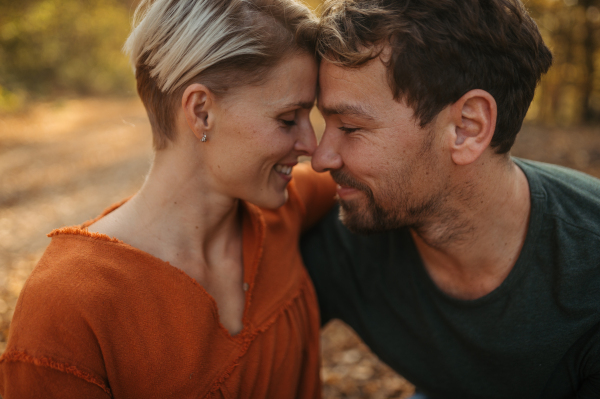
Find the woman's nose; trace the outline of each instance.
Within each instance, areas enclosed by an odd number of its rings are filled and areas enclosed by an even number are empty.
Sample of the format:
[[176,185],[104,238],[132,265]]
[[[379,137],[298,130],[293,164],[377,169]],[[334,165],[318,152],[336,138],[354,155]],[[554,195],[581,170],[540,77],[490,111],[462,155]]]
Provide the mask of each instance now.
[[317,146],[316,136],[313,129],[311,124],[309,122],[300,130],[299,135],[294,146],[295,150],[301,153],[301,155],[311,156],[314,152]]

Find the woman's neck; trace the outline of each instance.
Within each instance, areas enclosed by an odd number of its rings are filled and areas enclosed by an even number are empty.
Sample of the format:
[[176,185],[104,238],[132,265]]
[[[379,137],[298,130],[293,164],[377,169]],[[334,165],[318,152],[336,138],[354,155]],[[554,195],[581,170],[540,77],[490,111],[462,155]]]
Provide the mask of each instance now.
[[153,165],[144,185],[132,199],[94,224],[88,229],[115,237],[132,246],[171,264],[196,280],[216,302],[220,323],[233,335],[242,330],[245,305],[241,215],[239,200],[228,196],[218,190],[198,160],[198,150],[184,151],[180,145],[178,148],[160,151],[156,155]]
[[167,261],[191,274],[197,273],[190,270],[191,266],[209,268],[213,265],[223,264],[223,259],[241,253],[241,223],[239,207],[239,200],[227,196],[215,190],[208,173],[203,173],[202,164],[182,151],[169,149],[158,152],[146,181],[138,193],[128,202],[90,227],[90,230],[108,234],[163,260]]

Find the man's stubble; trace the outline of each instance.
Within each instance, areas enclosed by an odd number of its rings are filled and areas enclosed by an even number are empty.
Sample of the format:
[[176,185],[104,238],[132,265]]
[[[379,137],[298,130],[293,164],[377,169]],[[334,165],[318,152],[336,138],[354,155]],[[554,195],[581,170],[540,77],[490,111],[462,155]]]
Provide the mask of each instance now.
[[338,184],[355,188],[364,194],[364,200],[354,200],[346,201],[339,198],[340,208],[340,219],[347,228],[355,233],[366,234],[371,234],[404,227],[419,229],[431,219],[443,212],[443,205],[447,192],[446,187],[441,186],[432,193],[424,196],[415,193],[418,179],[429,178],[440,180],[436,175],[435,160],[432,151],[435,134],[433,130],[429,130],[421,148],[415,158],[421,165],[421,171],[415,163],[405,162],[403,170],[391,171],[380,189],[376,198],[371,188],[358,180],[342,169],[331,171],[332,177]]

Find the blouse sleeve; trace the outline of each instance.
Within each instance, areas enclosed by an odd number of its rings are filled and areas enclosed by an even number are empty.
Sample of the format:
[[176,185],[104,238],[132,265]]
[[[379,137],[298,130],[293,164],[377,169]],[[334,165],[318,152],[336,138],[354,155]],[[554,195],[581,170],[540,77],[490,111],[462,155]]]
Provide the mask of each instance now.
[[111,399],[110,391],[67,372],[60,371],[49,367],[38,365],[24,361],[12,361],[4,360],[0,365],[0,391],[4,399],[56,398],[73,399],[85,398],[90,399]]
[[298,165],[293,170],[293,177],[298,195],[305,209],[305,215],[302,222],[302,232],[313,226],[319,220],[332,208],[335,203],[336,185],[329,172],[322,173],[318,173],[311,168],[310,163],[306,162]]
[[90,291],[90,286],[84,282],[84,277],[90,270],[80,263],[67,261],[68,244],[58,242],[54,238],[25,284],[19,297],[11,324],[6,350],[0,359],[0,391],[4,399],[44,397],[53,398],[104,398],[111,397],[102,353],[96,332],[90,322],[96,314],[101,313],[96,298],[85,293]]

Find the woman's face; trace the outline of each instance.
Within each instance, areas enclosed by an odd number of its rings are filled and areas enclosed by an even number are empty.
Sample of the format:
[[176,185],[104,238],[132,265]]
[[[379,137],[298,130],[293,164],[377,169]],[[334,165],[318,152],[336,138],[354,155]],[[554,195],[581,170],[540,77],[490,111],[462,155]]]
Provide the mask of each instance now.
[[215,103],[214,128],[207,132],[208,141],[204,144],[206,165],[213,178],[217,190],[231,197],[245,200],[264,208],[276,208],[284,204],[287,199],[286,187],[291,179],[290,173],[299,156],[312,154],[316,147],[316,138],[308,116],[314,103],[318,70],[315,60],[309,55],[301,54],[289,58],[273,69],[267,82],[259,86],[249,86],[240,88]]

